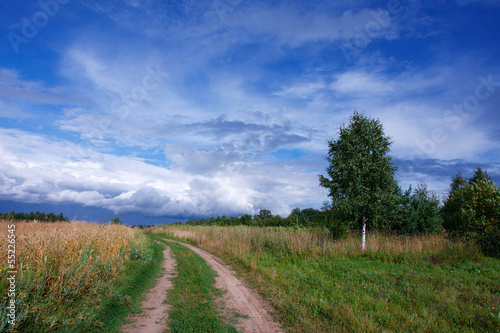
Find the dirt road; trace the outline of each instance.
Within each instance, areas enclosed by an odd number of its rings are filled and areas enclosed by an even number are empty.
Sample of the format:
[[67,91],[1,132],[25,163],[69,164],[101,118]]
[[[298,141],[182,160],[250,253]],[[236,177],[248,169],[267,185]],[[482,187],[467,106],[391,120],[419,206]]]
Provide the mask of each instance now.
[[227,291],[222,300],[226,304],[225,311],[230,313],[235,311],[242,316],[233,326],[242,332],[247,333],[261,332],[262,333],[273,333],[282,332],[280,327],[269,313],[268,308],[259,295],[250,289],[240,280],[236,277],[234,272],[220,259],[206,251],[188,244],[177,242],[190,249],[204,259],[211,268],[219,275],[216,279],[216,287]]
[[[206,251],[185,243],[176,242],[190,249],[204,259],[211,268],[217,272],[216,287],[228,292],[219,301],[224,305],[224,315],[237,314],[237,323],[230,323],[239,331],[245,333],[277,333],[282,331],[268,311],[268,307],[259,296],[236,277],[234,272],[220,259]],[[150,290],[141,306],[143,310],[142,315],[133,317],[133,322],[123,328],[123,333],[157,333],[164,332],[167,327],[166,320],[168,316],[168,306],[164,302],[169,289],[173,288],[171,279],[174,273],[175,262],[170,253],[170,249],[167,245],[163,251],[165,272],[156,282],[154,288]]]
[[173,286],[170,280],[174,273],[175,261],[171,256],[169,247],[165,246],[163,253],[164,257],[163,266],[165,270],[164,274],[159,278],[157,280],[154,288],[150,290],[141,306],[144,312],[139,316],[133,317],[134,322],[125,326],[123,330],[124,333],[160,333],[165,331],[167,327],[166,323],[166,319],[168,316],[168,305],[163,303],[169,288],[170,290]]

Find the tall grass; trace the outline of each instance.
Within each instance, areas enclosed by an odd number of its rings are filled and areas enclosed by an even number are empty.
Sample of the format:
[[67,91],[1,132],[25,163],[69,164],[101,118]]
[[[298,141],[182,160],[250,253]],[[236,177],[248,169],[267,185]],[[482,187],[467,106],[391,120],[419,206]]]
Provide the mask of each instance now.
[[337,242],[329,238],[326,232],[319,230],[266,229],[247,227],[200,227],[176,226],[149,230],[160,234],[164,232],[171,236],[191,242],[224,258],[245,276],[276,308],[284,325],[292,331],[341,332],[500,332],[500,260],[483,257],[476,248],[453,242],[442,235],[396,236],[373,233],[367,235],[367,251],[362,253],[359,234]]
[[[295,256],[325,256],[333,254],[356,255],[361,254],[361,239],[355,234],[341,241],[333,240],[326,230],[296,230],[285,228],[265,228],[241,226],[233,227],[201,226],[194,227],[187,226],[177,226],[168,228],[154,227],[148,230],[154,233],[161,233],[165,232],[169,235],[183,240],[188,241],[215,252],[227,255],[242,255],[250,252],[269,251],[283,251]],[[438,253],[446,249],[456,248],[457,245],[441,235],[396,236],[377,233],[367,233],[367,253],[385,253],[393,255],[402,254],[427,254]]]
[[[17,327],[18,331],[51,330],[75,327],[99,327],[101,324],[95,315],[103,297],[109,295],[109,282],[124,270],[125,265],[128,261],[142,257],[153,256],[147,248],[147,240],[142,233],[124,226],[91,224],[80,222],[45,223],[23,222],[15,222],[16,236],[17,272],[16,278],[17,296],[16,294]],[[8,288],[6,272],[10,270],[7,266],[7,225],[13,222],[0,221],[3,237],[0,247],[1,290],[5,292]],[[8,328],[6,309],[8,298],[1,298],[0,321],[0,332]]]

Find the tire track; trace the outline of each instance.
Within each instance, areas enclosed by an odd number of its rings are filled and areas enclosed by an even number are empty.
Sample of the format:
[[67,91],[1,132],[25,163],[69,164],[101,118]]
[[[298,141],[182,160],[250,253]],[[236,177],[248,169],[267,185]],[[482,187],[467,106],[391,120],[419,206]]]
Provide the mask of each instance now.
[[237,313],[240,317],[234,327],[240,331],[246,333],[274,333],[283,332],[278,323],[275,322],[269,311],[269,306],[267,306],[259,295],[249,288],[240,280],[236,276],[234,271],[219,258],[206,251],[186,243],[179,242],[167,239],[162,240],[178,243],[188,248],[203,258],[212,269],[217,272],[216,285],[217,288],[227,291],[220,301],[227,305],[224,310],[226,315],[230,313]]
[[[126,325],[123,329],[123,333],[160,333],[165,331],[167,327],[166,320],[168,317],[168,313],[169,305],[164,303],[167,294],[167,290],[172,288],[173,286],[171,279],[174,275],[175,261],[171,255],[169,246],[165,246],[163,253],[164,258],[163,265],[162,265],[165,270],[164,274],[158,278],[154,287],[150,290],[146,296],[146,298],[141,305],[143,311],[140,315],[131,317],[133,321],[132,323]],[[158,244],[165,245],[157,241]]]

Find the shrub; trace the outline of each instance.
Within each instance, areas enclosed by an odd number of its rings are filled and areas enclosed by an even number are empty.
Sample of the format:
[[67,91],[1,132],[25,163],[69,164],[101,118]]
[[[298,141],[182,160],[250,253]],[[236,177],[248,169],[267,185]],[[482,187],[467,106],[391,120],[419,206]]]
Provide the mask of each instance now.
[[399,188],[395,195],[396,203],[394,211],[389,214],[388,219],[393,220],[389,224],[392,231],[402,234],[415,234],[413,233],[428,234],[438,232],[442,230],[442,219],[440,215],[440,201],[436,194],[427,190],[426,184],[419,184],[413,193],[411,187],[402,194]]
[[325,202],[322,211],[323,220],[321,224],[328,230],[328,234],[334,239],[342,239],[346,237],[349,233],[349,226],[343,218],[342,213],[338,207],[333,207],[329,202]]

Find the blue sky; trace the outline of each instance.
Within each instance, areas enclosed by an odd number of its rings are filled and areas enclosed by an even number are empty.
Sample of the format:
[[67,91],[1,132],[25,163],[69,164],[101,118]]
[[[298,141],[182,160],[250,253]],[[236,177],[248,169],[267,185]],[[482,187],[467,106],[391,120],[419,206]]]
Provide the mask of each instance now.
[[39,1],[0,1],[0,211],[57,209],[72,217],[100,220],[124,215],[126,224],[173,221],[198,216],[253,214],[264,208],[285,216],[294,208],[321,207],[328,193],[318,185],[318,175],[326,169],[327,139],[336,138],[339,126],[347,122],[354,108],[380,120],[393,142],[391,154],[398,168],[397,178],[403,188],[425,182],[437,194],[446,195],[451,177],[461,170],[468,177],[478,165],[486,169],[498,184],[500,180],[500,40],[500,0],[416,1],[258,1],[236,0],[196,1],[119,0],[105,1],[43,0]]

